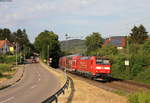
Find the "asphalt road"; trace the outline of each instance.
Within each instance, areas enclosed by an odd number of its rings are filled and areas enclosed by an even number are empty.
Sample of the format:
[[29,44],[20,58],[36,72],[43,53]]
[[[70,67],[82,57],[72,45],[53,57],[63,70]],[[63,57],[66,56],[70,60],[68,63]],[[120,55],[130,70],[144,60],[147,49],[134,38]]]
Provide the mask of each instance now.
[[28,64],[25,66],[25,70],[24,75],[21,81],[20,81],[14,85],[6,89],[0,91],[0,103],[42,103],[40,102],[46,99],[50,96],[52,95],[59,89],[60,85],[58,78],[53,74],[49,72],[45,69],[39,64]]

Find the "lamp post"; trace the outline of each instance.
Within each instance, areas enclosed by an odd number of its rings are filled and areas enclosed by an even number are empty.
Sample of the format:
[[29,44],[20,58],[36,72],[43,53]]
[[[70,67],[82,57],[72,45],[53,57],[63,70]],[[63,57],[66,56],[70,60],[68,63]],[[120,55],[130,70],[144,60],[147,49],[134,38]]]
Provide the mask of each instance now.
[[18,46],[17,39],[19,39],[15,34],[15,40],[16,52],[16,67],[18,64],[18,53],[17,55],[19,48],[18,50]]
[[[65,34],[66,40],[66,49],[68,46],[67,40],[69,39],[68,34]],[[65,75],[65,78],[67,78],[66,69],[65,67],[64,71]],[[65,62],[67,62],[66,60]]]
[[16,67],[18,63],[17,62],[17,48],[18,50],[17,41],[16,44]]

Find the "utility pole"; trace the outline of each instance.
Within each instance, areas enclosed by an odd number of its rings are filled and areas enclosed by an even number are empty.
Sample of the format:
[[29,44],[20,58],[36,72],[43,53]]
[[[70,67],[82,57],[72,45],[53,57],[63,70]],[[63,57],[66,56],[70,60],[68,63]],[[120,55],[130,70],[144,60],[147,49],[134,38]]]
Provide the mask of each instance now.
[[18,47],[17,46],[17,41],[16,44],[16,67],[18,63],[17,62],[17,51]]
[[49,46],[48,44],[47,51],[47,63],[49,66]]
[[25,51],[25,47],[24,50],[24,55],[23,62],[24,68],[25,70],[25,61],[26,57],[25,56],[26,56]]
[[[69,39],[68,34],[65,34],[66,40],[66,49],[68,46],[67,40]],[[64,71],[65,75],[65,78],[67,78],[66,69],[65,67]],[[66,60],[65,62],[67,62]]]
[[125,66],[129,66],[130,65],[129,56],[129,47],[128,38],[128,34],[126,37],[126,47],[127,51],[126,49],[127,55],[127,59],[125,61]]

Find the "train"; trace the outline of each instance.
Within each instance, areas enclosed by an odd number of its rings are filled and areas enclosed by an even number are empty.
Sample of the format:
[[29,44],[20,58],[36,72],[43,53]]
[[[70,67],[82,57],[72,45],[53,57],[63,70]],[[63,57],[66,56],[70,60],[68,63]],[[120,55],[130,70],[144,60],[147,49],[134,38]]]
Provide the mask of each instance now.
[[91,78],[92,79],[108,79],[111,75],[111,63],[109,59],[105,57],[91,56],[64,56],[59,59],[59,67],[68,71],[80,74]]

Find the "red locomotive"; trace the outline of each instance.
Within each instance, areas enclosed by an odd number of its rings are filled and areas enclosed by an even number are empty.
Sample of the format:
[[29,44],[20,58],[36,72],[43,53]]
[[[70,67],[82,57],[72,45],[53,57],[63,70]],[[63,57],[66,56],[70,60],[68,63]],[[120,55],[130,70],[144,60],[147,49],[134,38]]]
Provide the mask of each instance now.
[[108,77],[109,76],[110,76],[111,71],[110,66],[111,68],[110,60],[106,58],[102,57],[92,56],[63,56],[65,57],[61,57],[59,61],[59,67],[62,68],[66,69],[68,71],[78,72],[79,73],[92,78],[103,78],[103,79]]

